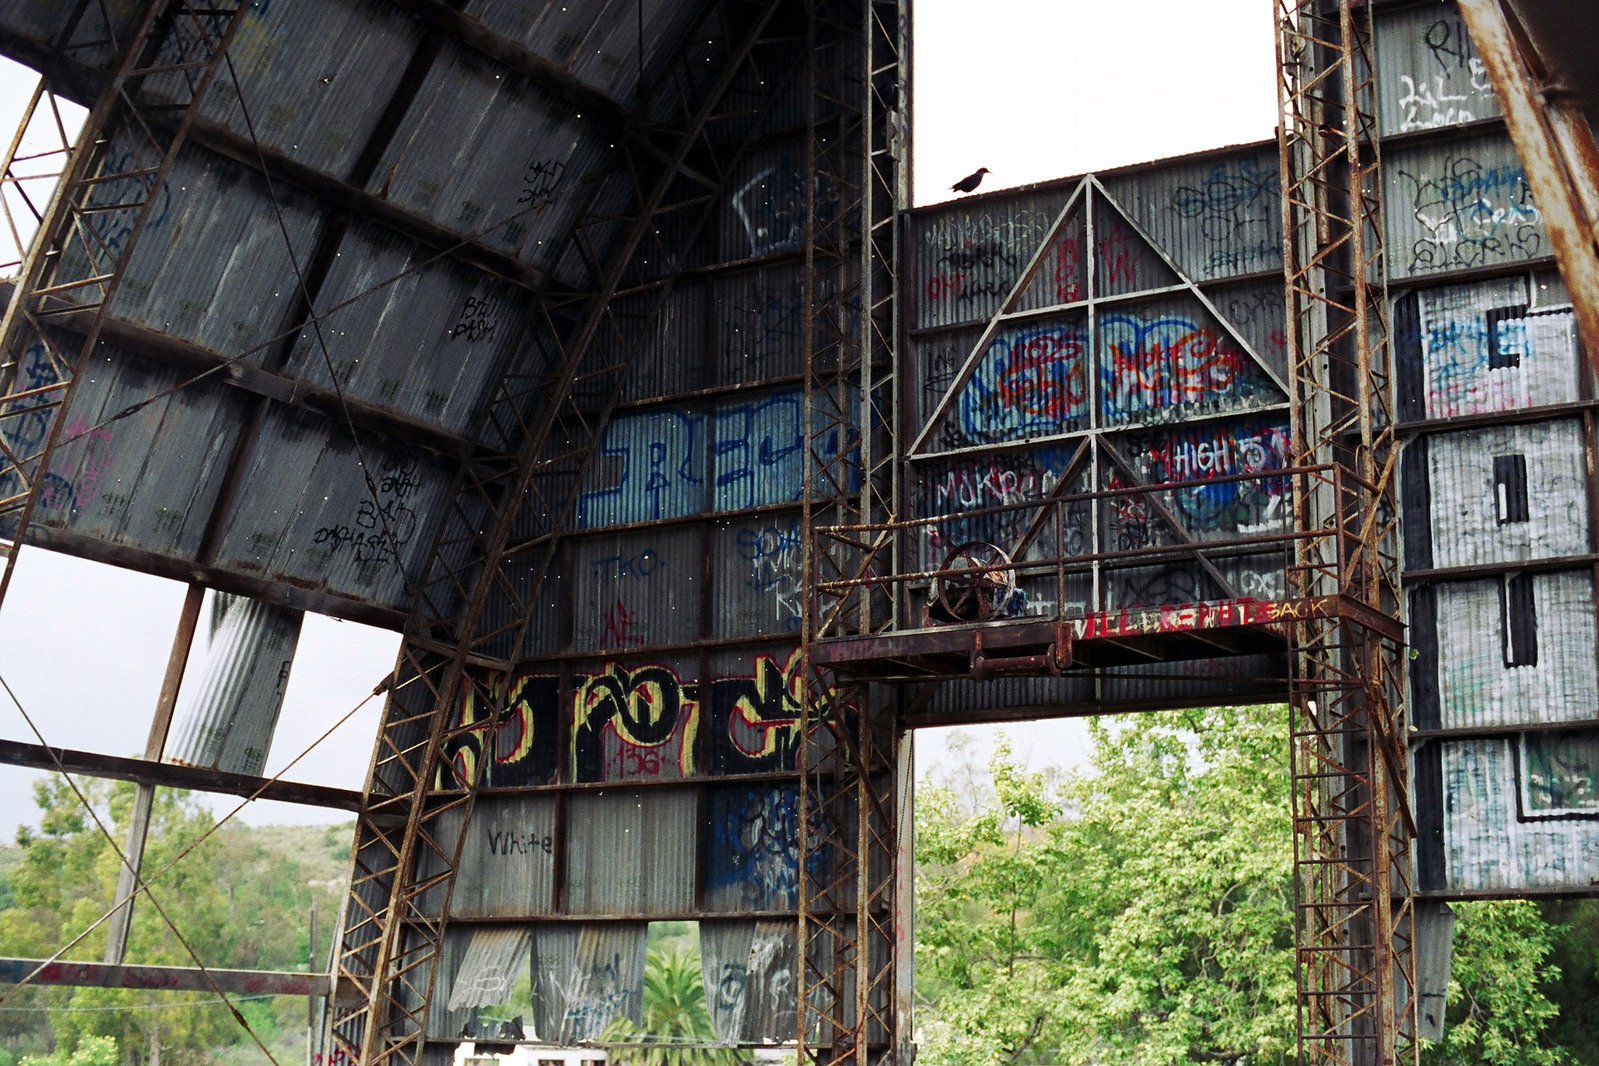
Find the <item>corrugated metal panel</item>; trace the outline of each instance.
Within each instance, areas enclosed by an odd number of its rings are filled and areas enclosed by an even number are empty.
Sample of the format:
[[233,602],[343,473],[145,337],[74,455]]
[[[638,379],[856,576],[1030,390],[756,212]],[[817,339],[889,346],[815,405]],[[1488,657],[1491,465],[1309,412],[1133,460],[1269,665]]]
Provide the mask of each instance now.
[[608,922],[603,924],[540,925],[534,930],[533,991],[537,1038],[564,1046],[596,1039],[618,1016],[640,1021],[648,925],[641,923]]
[[700,409],[686,407],[655,410],[616,417],[608,424],[598,452],[584,475],[584,494],[578,499],[574,527],[582,529],[698,514],[707,508],[706,416]]
[[[502,1011],[483,1012],[482,1008],[510,1005],[518,978],[530,975],[532,954],[528,946],[533,934],[528,929],[475,927],[467,925],[447,929],[436,961],[437,977],[425,1014],[425,1028],[428,1039],[454,1041],[467,1037],[491,1038],[499,1034]],[[525,1005],[517,1013],[532,1014]],[[420,982],[410,987],[427,987]]]
[[718,787],[708,791],[705,831],[706,842],[705,907],[712,911],[793,910],[798,906],[799,880],[799,821],[797,787],[793,786]]
[[694,898],[697,811],[693,790],[659,789],[575,794],[569,801],[566,898],[569,911],[576,914],[675,914],[692,909]]
[[701,687],[708,701],[710,765],[701,772],[720,775],[795,771],[800,737],[800,694],[803,687],[803,670],[798,648],[777,648],[766,651],[720,652],[711,661],[711,681]]
[[[1588,571],[1527,575],[1532,587],[1531,603],[1514,605],[1504,578],[1436,584],[1437,624],[1435,645],[1441,652],[1437,679],[1441,726],[1447,729],[1543,722],[1592,720],[1596,713],[1595,692],[1599,692],[1592,574]],[[1532,615],[1518,620],[1530,628],[1531,648],[1516,648],[1507,607]]]
[[[103,344],[77,377],[76,393],[63,440],[45,477],[35,521],[176,558],[193,559],[217,500],[246,409],[240,395],[213,380],[177,388],[189,375]],[[53,416],[41,415],[5,420],[6,444],[29,454],[43,446]],[[33,386],[56,380],[41,345],[32,345],[19,372]],[[113,415],[170,390],[170,394],[125,418],[107,421]]]
[[[720,254],[724,262],[766,256],[798,249],[803,241],[806,221],[806,180],[803,173],[805,154],[801,143],[776,146],[751,153],[731,182],[732,191],[721,211]],[[819,211],[836,211],[836,205],[828,202],[828,191],[821,187],[819,178],[816,196]]]
[[985,681],[957,680],[942,683],[925,712],[931,717],[946,714],[966,720],[986,712],[1017,708],[1036,708],[1041,710],[1058,706],[1081,706],[1095,698],[1095,680],[1086,674],[1061,678],[1002,678]]
[[1387,150],[1384,160],[1384,189],[1388,265],[1392,277],[1405,278],[1492,265],[1518,263],[1552,254],[1523,169],[1504,133],[1492,133],[1470,138],[1435,141]]
[[701,922],[700,927],[702,970],[707,1006],[719,1041],[733,1043],[784,1043],[791,1040],[797,1024],[797,946],[794,921],[766,920],[755,922]]
[[[933,440],[940,446],[959,447],[1015,441],[1086,429],[1090,421],[1091,358],[1086,317],[1078,313],[998,330],[942,420]],[[940,365],[954,364],[950,371],[936,370],[935,375],[952,381],[962,368],[967,353],[930,344],[924,357]],[[925,394],[933,405],[942,401],[929,393]]]
[[803,616],[803,538],[798,514],[763,515],[746,521],[719,523],[715,530],[712,552],[713,637],[724,638],[799,632]]
[[803,339],[806,311],[800,266],[784,265],[719,277],[714,284],[713,294],[717,326],[716,385],[746,384],[799,375],[803,370]]
[[168,761],[256,776],[263,774],[283,702],[290,668],[301,631],[303,612],[239,596],[215,592],[209,595],[209,618],[203,654],[191,659],[174,725]]
[[1152,703],[1170,703],[1175,700],[1192,700],[1184,706],[1280,700],[1285,689],[1288,667],[1283,656],[1258,655],[1196,660],[1140,667],[1118,667],[1105,669],[1101,683],[1101,696],[1106,703],[1133,710],[1145,709]]
[[[382,112],[374,103],[390,99],[422,34],[419,24],[393,5],[372,0],[324,0],[310,18],[302,5],[289,2],[251,5],[228,53],[230,63],[219,74],[201,105],[203,115],[249,137],[251,128],[263,146],[281,152],[318,171],[338,177],[347,176]],[[250,113],[248,124],[239,103],[240,90]]]
[[1583,370],[1571,306],[1539,307],[1528,276],[1514,277],[1422,290],[1417,294],[1423,411],[1427,418],[1455,417],[1575,401],[1578,397],[1578,379]]
[[485,233],[484,241],[542,269],[548,267],[582,208],[584,180],[603,167],[614,138],[506,68],[460,46],[449,45],[430,68],[426,80],[373,177],[369,189],[462,235]]
[[1584,554],[1589,550],[1589,517],[1581,428],[1576,421],[1553,421],[1440,434],[1427,440],[1432,551],[1435,565],[1442,567],[1512,562]]
[[217,558],[222,566],[302,586],[321,588],[364,601],[399,607],[406,605],[404,574],[416,575],[430,548],[433,525],[444,510],[444,497],[453,482],[445,465],[425,453],[386,446],[368,437],[361,444],[379,494],[372,500],[352,444],[341,438],[330,439],[325,418],[275,408],[265,420],[239,495],[227,520]]
[[681,778],[696,773],[696,743],[702,711],[697,674],[698,658],[682,657],[663,661],[609,662],[579,673],[571,705],[572,717],[570,779],[583,782]]
[[589,536],[577,541],[574,550],[574,594],[573,647],[581,651],[605,650],[618,652],[693,639],[700,633],[702,575],[705,563],[702,530],[694,525],[616,535]]
[[[963,329],[930,335],[914,341],[919,387],[916,394],[919,408],[915,413],[918,426],[929,420],[963,368],[973,348],[982,337],[978,329]],[[953,435],[960,422],[946,419],[938,434],[923,447],[929,450],[958,446],[960,437]]]
[[1557,889],[1589,891],[1599,871],[1599,737],[1591,730],[1573,734],[1525,734],[1515,739],[1467,739],[1443,742],[1443,793],[1449,799],[1443,824],[1447,886],[1451,891]]
[[551,796],[484,797],[476,804],[467,831],[451,905],[451,918],[498,918],[552,914],[553,910],[554,854],[556,839],[556,799]]
[[1096,296],[1119,295],[1166,287],[1177,283],[1179,278],[1122,214],[1096,193],[1093,198],[1094,247],[1092,287]]
[[[1277,416],[1255,416],[1125,434],[1106,444],[1127,461],[1142,484],[1182,482],[1273,470],[1289,465],[1289,431],[1286,412]],[[1182,490],[1181,496],[1193,495],[1192,503],[1179,505],[1192,531],[1208,529],[1205,513],[1214,510],[1222,528],[1242,529],[1259,523],[1278,521],[1286,508],[1286,486],[1275,478]]]
[[353,226],[341,242],[340,252],[317,299],[318,312],[328,314],[319,327],[304,328],[286,365],[287,372],[324,388],[333,388],[332,373],[347,396],[450,430],[465,431],[480,415],[484,400],[499,370],[524,341],[528,307],[514,288],[451,260],[439,260],[430,252],[377,226]]
[[1261,147],[1109,177],[1105,188],[1124,211],[1170,257],[1189,280],[1206,281],[1281,269],[1281,209],[1277,158],[1273,148]]
[[462,957],[460,966],[448,990],[440,988],[436,994],[448,996],[447,1009],[453,1011],[468,1007],[493,1006],[509,999],[514,984],[521,975],[529,972],[531,937],[530,930],[510,928],[480,928],[472,931],[472,938]]
[[[1071,190],[1055,189],[1033,194],[956,205],[916,216],[913,239],[916,258],[916,325],[923,327],[981,321],[996,313],[1035,253],[1065,204]],[[1067,251],[1051,256],[1029,296],[1044,306],[1057,291],[1072,292],[1082,272],[1082,264]]]
[[696,389],[705,385],[707,296],[704,282],[684,282],[677,284],[658,307],[655,293],[620,298],[611,304],[618,331],[602,333],[597,342],[596,353],[600,364],[626,362],[620,399],[624,402],[659,398]]
[[1208,414],[1241,412],[1287,402],[1287,395],[1192,296],[1176,296],[1100,314],[1097,321],[1101,408],[1106,425],[1146,424],[1184,420]]
[[1422,6],[1378,15],[1375,39],[1378,93],[1378,122],[1384,135],[1449,127],[1502,114],[1488,74],[1453,3]]
[[[714,408],[713,490],[712,509],[724,511],[800,501],[803,497],[806,454],[805,431],[805,393],[800,387],[745,401],[723,401]],[[817,444],[817,450],[830,456],[838,454],[836,442]]]
[[1235,332],[1239,338],[1253,348],[1255,354],[1284,381],[1288,381],[1288,362],[1286,346],[1284,289],[1280,281],[1273,280],[1209,288],[1205,294],[1216,309],[1223,323]]
[[[192,146],[181,153],[166,184],[156,196],[147,225],[131,257],[113,306],[118,316],[230,355],[253,353],[248,361],[260,363],[259,347],[277,334],[296,296],[295,271],[278,219],[293,239],[295,258],[306,263],[321,223],[315,203],[280,184],[269,191],[261,176],[217,155]],[[115,204],[133,192],[129,180],[98,185],[92,203]],[[103,233],[107,247],[118,248],[132,235],[121,213],[106,215],[119,229]],[[63,256],[63,278],[82,278],[89,267],[76,250]],[[126,135],[116,134],[111,151],[116,158]]]
[[602,17],[591,8],[583,8],[592,20],[592,28],[571,61],[570,70],[579,80],[621,102],[632,103],[638,101],[640,82],[640,48],[644,50],[646,83],[660,65],[659,58],[674,54],[695,12],[694,5],[658,0],[647,4],[642,0],[613,0]]

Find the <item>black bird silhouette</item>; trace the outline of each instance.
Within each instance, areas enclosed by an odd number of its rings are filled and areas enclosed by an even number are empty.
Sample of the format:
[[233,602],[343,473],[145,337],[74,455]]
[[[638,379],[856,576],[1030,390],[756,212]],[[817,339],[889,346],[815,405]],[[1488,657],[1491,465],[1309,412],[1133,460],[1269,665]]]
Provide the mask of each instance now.
[[976,171],[954,183],[951,187],[952,191],[963,193],[968,193],[975,190],[989,171],[987,167],[981,167]]

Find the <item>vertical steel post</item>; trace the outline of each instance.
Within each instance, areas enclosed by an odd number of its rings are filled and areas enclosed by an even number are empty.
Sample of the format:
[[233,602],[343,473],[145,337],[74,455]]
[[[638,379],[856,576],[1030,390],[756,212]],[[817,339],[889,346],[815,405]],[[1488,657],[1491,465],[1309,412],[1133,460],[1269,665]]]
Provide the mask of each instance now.
[[[1337,464],[1334,477],[1295,477],[1295,524],[1301,537],[1289,575],[1292,596],[1333,596],[1396,622],[1401,614],[1395,485],[1397,465],[1374,100],[1371,5],[1347,0],[1279,0],[1280,161],[1284,219],[1287,328],[1296,466]],[[1410,848],[1415,831],[1408,812],[1401,646],[1342,613],[1295,625],[1290,700],[1300,1061],[1354,1066],[1388,1066],[1416,1061]]]

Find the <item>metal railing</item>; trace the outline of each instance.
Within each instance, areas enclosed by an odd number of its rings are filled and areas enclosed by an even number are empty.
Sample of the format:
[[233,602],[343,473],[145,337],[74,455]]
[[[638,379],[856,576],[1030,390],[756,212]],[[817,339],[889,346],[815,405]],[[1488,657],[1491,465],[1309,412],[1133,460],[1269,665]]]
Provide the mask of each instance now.
[[[817,640],[890,633],[881,620],[898,615],[909,628],[965,622],[1065,620],[1107,610],[1183,605],[1212,600],[1284,600],[1297,588],[1323,596],[1342,594],[1358,580],[1363,561],[1362,531],[1372,519],[1361,512],[1371,488],[1347,468],[1328,464],[1263,470],[1202,479],[1051,494],[1037,499],[894,521],[818,527],[812,531]],[[1170,584],[1213,591],[1213,596],[1133,601],[1116,579],[1130,575],[1157,576],[1161,570],[1183,579]],[[951,616],[949,598],[939,594],[953,583],[965,588],[986,587],[997,593],[974,604],[973,617]],[[1313,495],[1332,502],[1331,521],[1309,531],[1295,528],[1296,504]],[[893,573],[893,545],[901,545],[901,557],[923,560],[918,567]],[[1244,501],[1266,501],[1258,521],[1238,521],[1249,509]],[[1234,522],[1215,522],[1216,509],[1232,509]]]

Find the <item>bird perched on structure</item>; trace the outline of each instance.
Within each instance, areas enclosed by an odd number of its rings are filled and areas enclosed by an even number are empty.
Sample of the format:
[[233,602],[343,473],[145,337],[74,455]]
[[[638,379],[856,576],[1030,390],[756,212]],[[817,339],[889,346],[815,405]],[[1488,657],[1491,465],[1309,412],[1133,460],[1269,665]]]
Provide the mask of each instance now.
[[989,172],[988,168],[982,167],[976,171],[954,183],[951,187],[952,191],[963,193],[969,193],[975,190],[983,180],[983,176]]

